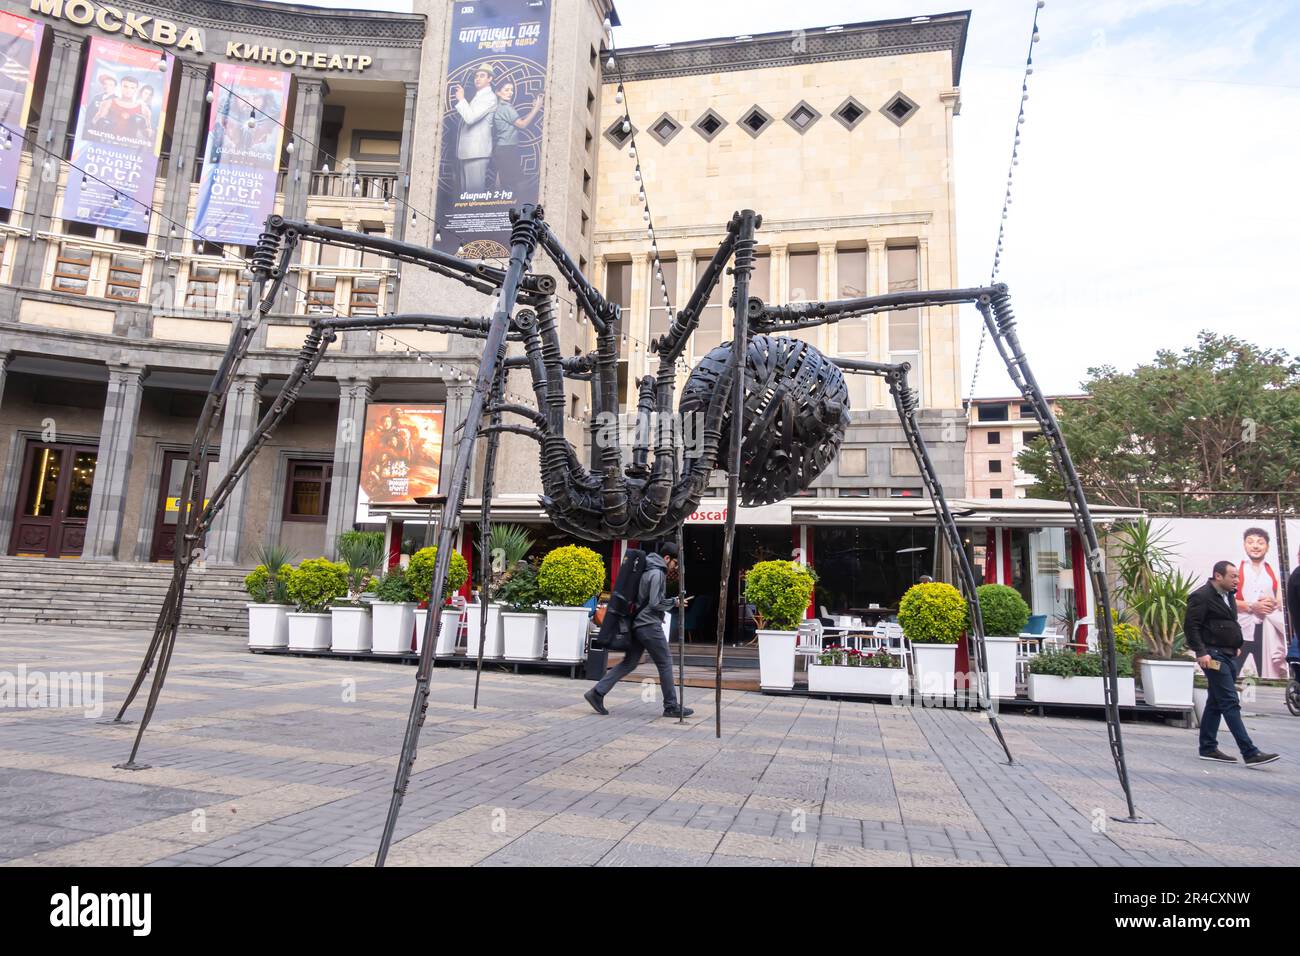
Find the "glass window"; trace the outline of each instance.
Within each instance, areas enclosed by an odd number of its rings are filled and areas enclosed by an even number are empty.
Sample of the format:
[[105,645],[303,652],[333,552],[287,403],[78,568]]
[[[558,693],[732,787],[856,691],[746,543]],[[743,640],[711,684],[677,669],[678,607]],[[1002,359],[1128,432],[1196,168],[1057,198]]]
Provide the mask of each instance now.
[[990,473],[997,474],[1002,472],[1002,460],[993,459],[988,462]]
[[[899,598],[924,574],[933,573],[934,529],[921,527],[859,527],[817,526],[813,531],[813,564],[818,577],[816,600],[832,614],[848,614],[874,603],[884,608],[897,608]],[[890,496],[895,497],[906,491],[917,497],[922,492],[912,489],[890,489]]]
[[988,433],[988,439],[987,443],[990,445],[999,445],[1001,442],[1001,433],[996,430],[990,430]]
[[990,498],[995,499],[1003,499],[1003,490],[1000,488],[993,488],[990,492]]
[[65,245],[61,245],[57,258],[51,288],[56,291],[68,292],[81,295],[86,295],[93,261],[93,253],[88,249]]
[[107,297],[124,301],[135,302],[139,300],[144,266],[144,260],[138,257],[120,254],[113,254],[110,261],[110,269],[107,288]]
[[79,452],[74,456],[66,513],[66,517],[85,520],[88,516],[97,459],[97,452]]
[[[698,358],[704,356],[713,348],[721,344],[724,339],[723,281],[721,275],[707,303],[701,311],[697,332],[692,337],[692,347],[694,356]],[[702,280],[709,264],[709,259],[696,259],[695,264],[695,280],[697,284]]]
[[331,315],[335,313],[335,300],[337,280],[335,274],[312,271],[307,292],[307,314],[324,314]]
[[1007,404],[1002,403],[1000,404],[982,404],[978,406],[977,415],[977,420],[981,422],[990,421],[1009,421],[1009,408]]
[[[911,366],[908,384],[924,399],[921,354],[920,309],[908,309],[889,313],[887,330],[890,362],[895,363],[908,362]],[[888,287],[890,292],[914,291],[918,289],[918,256],[916,247],[895,247],[886,250],[887,259]]]
[[[667,333],[670,324],[667,310],[664,305],[663,288],[651,264],[648,297],[650,304],[649,329],[650,342]],[[676,308],[677,282],[677,263],[675,259],[661,260],[663,280],[667,287],[667,298],[672,307]]]
[[62,452],[51,448],[43,448],[38,452],[33,454],[31,469],[27,485],[27,497],[21,514],[32,517],[48,517],[53,515],[55,507]]
[[284,520],[314,522],[324,522],[328,514],[332,468],[332,461],[290,460],[287,478]]
[[220,269],[214,265],[202,265],[194,262],[190,267],[186,291],[185,308],[204,311],[216,310],[217,305],[217,294],[220,275]]
[[376,277],[353,277],[350,299],[349,316],[377,316],[379,312],[380,288],[380,279]]
[[868,261],[866,249],[858,250],[837,250],[838,299],[847,299],[867,296],[868,273],[867,269]]
[[791,252],[788,257],[789,267],[789,292],[788,299],[790,303],[812,302],[818,299],[818,254],[816,250],[804,252]]
[[765,302],[769,302],[771,297],[770,264],[770,255],[766,253],[756,255],[753,272],[751,273],[749,295],[761,299]]

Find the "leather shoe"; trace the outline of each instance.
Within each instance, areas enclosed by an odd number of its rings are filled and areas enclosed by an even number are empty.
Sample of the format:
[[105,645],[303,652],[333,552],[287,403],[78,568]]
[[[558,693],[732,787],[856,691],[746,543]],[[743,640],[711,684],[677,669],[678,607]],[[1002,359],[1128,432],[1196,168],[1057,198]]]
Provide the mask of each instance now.
[[597,692],[593,688],[584,693],[584,698],[597,713],[603,715],[608,715],[610,711],[603,705],[603,696]]
[[683,707],[681,705],[665,706],[663,713],[663,717],[678,717],[682,718],[691,716],[694,712],[693,708]]

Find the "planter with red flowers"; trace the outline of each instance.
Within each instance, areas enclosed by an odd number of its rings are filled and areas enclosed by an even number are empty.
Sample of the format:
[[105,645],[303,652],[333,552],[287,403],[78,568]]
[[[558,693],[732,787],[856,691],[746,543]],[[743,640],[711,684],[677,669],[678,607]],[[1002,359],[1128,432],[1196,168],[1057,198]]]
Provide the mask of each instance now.
[[908,672],[902,660],[883,649],[861,651],[832,645],[825,648],[808,667],[809,693],[850,694],[884,697],[905,696],[908,691]]

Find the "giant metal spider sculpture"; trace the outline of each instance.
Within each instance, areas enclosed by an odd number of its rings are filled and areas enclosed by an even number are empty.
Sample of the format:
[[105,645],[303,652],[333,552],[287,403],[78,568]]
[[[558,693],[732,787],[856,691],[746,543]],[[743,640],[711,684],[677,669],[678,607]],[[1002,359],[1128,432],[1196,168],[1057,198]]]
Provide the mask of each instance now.
[[[154,676],[130,757],[119,768],[141,769],[135,758],[161,692],[178,633],[185,581],[204,535],[272,431],[284,418],[340,331],[424,329],[484,339],[483,354],[447,485],[430,596],[443,591],[467,485],[474,442],[487,436],[480,528],[486,555],[496,451],[502,432],[523,434],[539,442],[543,506],[556,527],[586,540],[651,539],[675,535],[701,499],[713,468],[726,467],[728,492],[718,632],[724,632],[737,503],[767,504],[806,488],[834,456],[849,420],[844,372],[880,375],[888,386],[970,608],[969,644],[981,703],[1010,762],[987,685],[983,631],[974,573],[918,426],[916,393],[907,386],[908,365],[828,359],[810,346],[780,333],[891,310],[975,303],[1011,376],[1038,418],[1065,484],[1078,532],[1087,544],[1089,571],[1099,606],[1100,645],[1110,678],[1105,683],[1110,744],[1131,820],[1136,820],[1120,736],[1116,658],[1100,550],[1083,492],[1057,424],[1021,352],[1005,286],[918,292],[776,307],[748,295],[760,217],[750,210],[737,212],[690,299],[652,347],[659,357],[658,372],[639,381],[635,439],[629,463],[601,428],[618,412],[617,373],[621,312],[587,281],[546,224],[541,207],[525,206],[514,213],[509,263],[503,270],[409,243],[271,216],[254,252],[249,295],[209,390],[187,463],[181,497],[187,502],[170,586],[139,672],[114,721],[120,723],[151,669]],[[216,435],[227,392],[262,317],[270,312],[300,241],[350,247],[421,266],[497,298],[491,319],[424,314],[360,318],[314,318],[288,379],[205,505],[199,467]],[[392,798],[376,861],[383,865],[411,773],[427,707],[439,615],[429,613]],[[711,351],[690,374],[674,418],[675,368],[727,263],[735,277],[732,341]],[[545,251],[597,334],[594,353],[563,358],[555,320],[555,278],[528,271],[538,247]],[[590,381],[593,400],[589,462],[585,465],[564,434],[565,378]],[[510,368],[528,369],[538,407],[504,402],[504,376]],[[670,424],[690,416],[699,427],[699,447],[688,457]],[[716,646],[715,731],[721,737],[721,639]],[[482,615],[478,660],[480,673],[487,615]],[[510,342],[522,343],[524,354],[506,357]],[[656,413],[660,424],[651,443],[651,419]],[[507,413],[524,422],[502,422]]]

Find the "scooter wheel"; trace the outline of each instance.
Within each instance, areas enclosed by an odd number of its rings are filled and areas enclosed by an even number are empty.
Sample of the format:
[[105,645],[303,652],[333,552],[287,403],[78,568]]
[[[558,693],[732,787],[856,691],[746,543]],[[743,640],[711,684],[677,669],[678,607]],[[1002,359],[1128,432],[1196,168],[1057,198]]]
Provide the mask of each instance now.
[[1300,716],[1300,682],[1292,681],[1288,683],[1286,690],[1286,702],[1288,709],[1293,716]]

